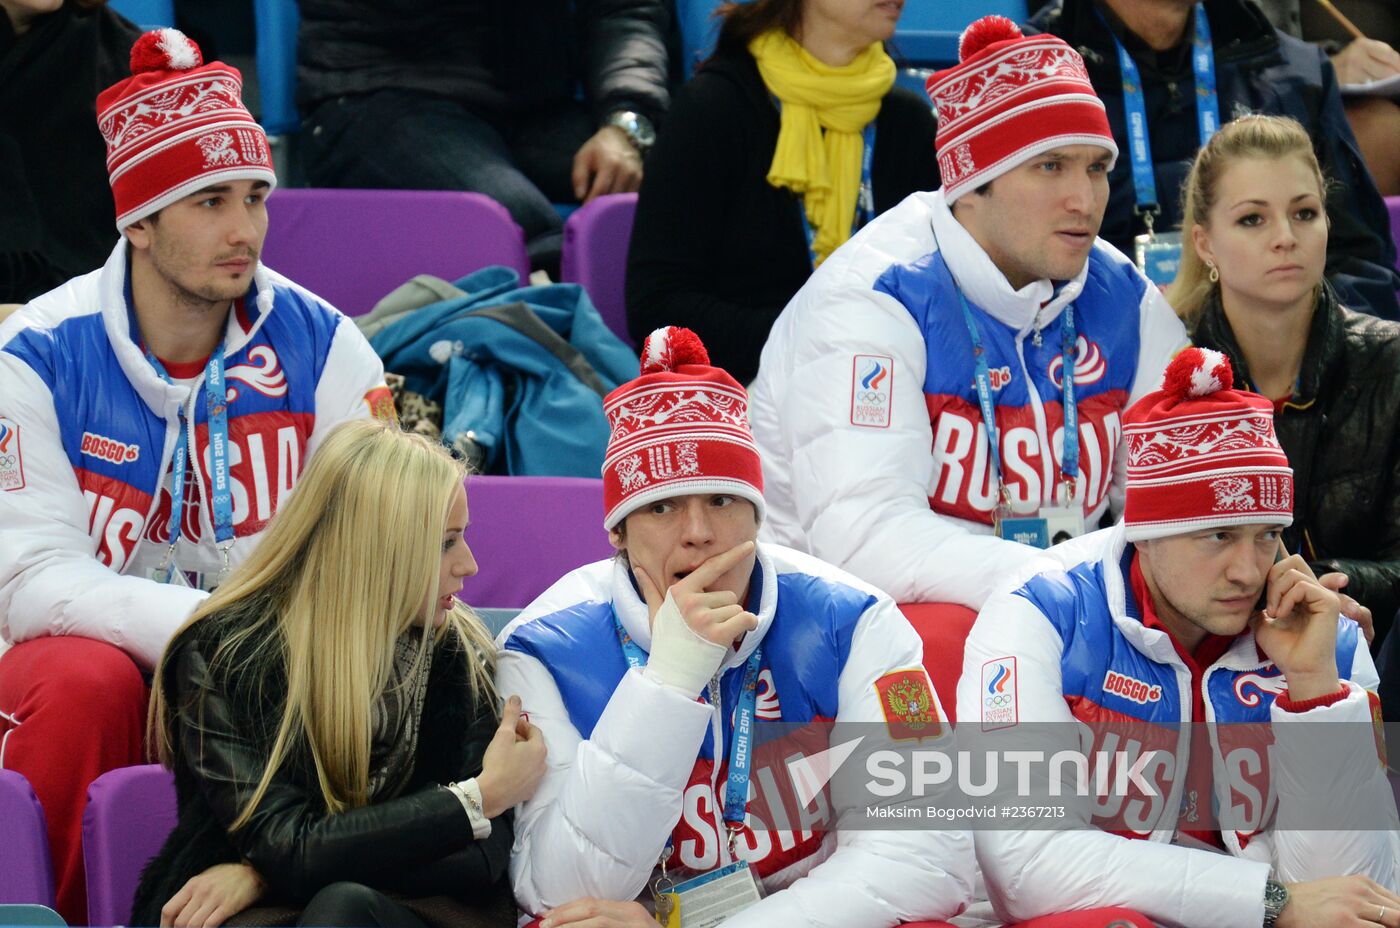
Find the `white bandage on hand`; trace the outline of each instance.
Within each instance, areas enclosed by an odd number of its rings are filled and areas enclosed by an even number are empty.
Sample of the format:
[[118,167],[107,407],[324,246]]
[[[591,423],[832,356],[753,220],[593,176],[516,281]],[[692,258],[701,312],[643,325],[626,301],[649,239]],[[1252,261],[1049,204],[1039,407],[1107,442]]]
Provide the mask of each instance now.
[[718,669],[726,653],[725,647],[706,640],[694,632],[685,621],[668,590],[664,603],[656,614],[652,627],[652,646],[644,675],[658,683],[679,690],[691,698],[697,698]]

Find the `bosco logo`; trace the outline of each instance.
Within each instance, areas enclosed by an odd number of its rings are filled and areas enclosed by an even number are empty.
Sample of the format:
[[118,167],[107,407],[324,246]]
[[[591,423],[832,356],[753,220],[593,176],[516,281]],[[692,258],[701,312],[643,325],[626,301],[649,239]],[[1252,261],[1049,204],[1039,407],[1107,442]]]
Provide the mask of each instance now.
[[1160,701],[1162,694],[1162,688],[1110,670],[1106,675],[1103,682],[1103,688],[1105,692],[1114,694],[1139,704],[1144,704]]
[[80,449],[82,454],[98,458],[114,464],[130,463],[139,459],[139,445],[125,443],[89,432],[83,432]]

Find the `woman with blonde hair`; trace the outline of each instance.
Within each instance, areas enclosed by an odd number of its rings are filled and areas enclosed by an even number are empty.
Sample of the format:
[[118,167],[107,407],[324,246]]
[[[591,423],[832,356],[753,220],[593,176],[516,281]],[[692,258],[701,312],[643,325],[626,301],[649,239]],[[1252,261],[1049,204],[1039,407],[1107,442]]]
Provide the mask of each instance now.
[[131,924],[194,925],[291,923],[319,925],[422,925],[432,921],[513,923],[502,880],[514,836],[507,810],[532,795],[544,771],[544,743],[512,697],[498,721],[492,678],[495,650],[487,629],[453,597],[477,566],[463,536],[468,520],[463,467],[440,446],[372,420],[344,424],[328,436],[256,550],[176,633],[157,670],[151,712],[152,733],[162,761],[175,772],[179,823],[140,881]]
[[1186,321],[1195,343],[1227,354],[1238,382],[1274,401],[1276,433],[1294,471],[1293,525],[1283,534],[1287,550],[1303,554],[1324,582],[1347,593],[1374,615],[1376,647],[1389,629],[1400,602],[1400,377],[1400,325],[1344,308],[1323,274],[1329,233],[1324,204],[1327,188],[1309,136],[1296,121],[1278,116],[1248,116],[1226,124],[1199,152],[1185,185],[1184,225],[1189,241],[1167,298]]

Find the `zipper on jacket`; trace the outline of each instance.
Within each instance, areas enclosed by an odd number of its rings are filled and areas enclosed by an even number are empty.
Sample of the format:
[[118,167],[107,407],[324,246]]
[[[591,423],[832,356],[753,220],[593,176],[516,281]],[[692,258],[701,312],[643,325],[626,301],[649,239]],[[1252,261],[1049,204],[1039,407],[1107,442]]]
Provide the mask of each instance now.
[[721,679],[724,669],[722,664],[708,684],[708,693],[713,712],[711,727],[713,748],[712,755],[711,787],[716,812],[717,838],[719,866],[723,866],[733,862],[729,849],[728,833],[723,813],[723,797],[718,788],[718,774],[721,764],[721,758],[727,758],[722,736],[722,698]]
[[[1016,340],[1016,350],[1035,419],[1037,436],[1043,450],[1042,459],[1042,486],[1039,500],[1034,501],[1037,511],[1046,500],[1046,488],[1053,488],[1055,463],[1053,452],[1053,446],[1048,433],[1048,427],[1042,402],[1024,359],[1024,338],[1019,336]],[[1069,376],[1073,376],[1073,372],[1069,371]]]

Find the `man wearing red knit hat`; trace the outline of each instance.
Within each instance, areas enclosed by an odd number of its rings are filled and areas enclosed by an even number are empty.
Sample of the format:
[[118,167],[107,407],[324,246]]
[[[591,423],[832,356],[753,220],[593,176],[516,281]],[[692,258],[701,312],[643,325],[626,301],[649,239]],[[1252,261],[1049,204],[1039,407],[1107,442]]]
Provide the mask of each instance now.
[[[832,723],[861,730],[860,747],[913,738],[935,750],[950,750],[951,733],[923,667],[921,642],[889,597],[836,568],[782,546],[754,543],[765,511],[760,461],[748,428],[746,392],[726,371],[713,367],[694,332],[667,326],[647,338],[640,377],[610,393],[604,404],[612,431],[603,467],[606,527],[619,556],[572,571],[531,604],[499,638],[498,691],[519,696],[549,748],[549,769],[534,798],[518,808],[510,872],[518,904],[548,927],[654,924],[649,909],[662,911],[662,924],[801,925],[816,928],[889,928],[901,922],[948,918],[962,909],[972,890],[971,841],[957,825],[940,831],[882,829],[880,810],[896,815],[907,798],[862,793],[859,802],[833,786],[829,800],[800,798],[792,807],[831,809],[810,818],[774,815],[803,741],[788,737],[764,739],[754,726],[768,721],[814,732],[820,754],[829,757],[826,734]],[[931,791],[935,802],[951,787]]]
[[1187,342],[1182,326],[1158,292],[1120,252],[1096,238],[1108,194],[1107,174],[1118,154],[1106,116],[1075,50],[1052,36],[1022,37],[1010,20],[990,16],[971,25],[960,41],[961,64],[931,77],[927,86],[939,119],[937,150],[943,188],[915,194],[875,220],[825,262],[787,307],[771,331],[753,389],[754,432],[764,459],[769,514],[765,537],[809,551],[887,590],[899,601],[953,602],[979,608],[1004,572],[1036,556],[1038,548],[1096,527],[1108,510],[1122,511],[1122,410],[1157,386],[1168,359]]
[[0,637],[13,646],[0,657],[0,764],[27,775],[46,811],[61,913],[70,924],[86,924],[80,839],[83,798],[88,782],[107,769],[141,762],[146,699],[144,678],[173,632],[233,565],[244,559],[326,433],[339,422],[386,408],[382,366],[358,330],[334,309],[257,262],[268,222],[264,200],[276,184],[265,135],[242,104],[239,72],[218,62],[204,64],[198,47],[175,29],[144,34],[132,50],[132,76],[101,93],[97,105],[121,239],[104,267],[37,298],[0,325]]
[[1269,399],[1233,388],[1229,361],[1219,352],[1189,348],[1171,362],[1162,389],[1143,398],[1126,412],[1127,477],[1124,521],[1080,540],[1080,559],[1048,556],[1025,569],[1025,581],[988,599],[968,639],[958,693],[959,747],[1006,753],[1031,747],[1048,757],[1078,759],[1078,789],[1049,786],[1045,776],[1030,776],[1016,787],[1051,804],[1060,817],[1048,827],[1007,830],[1027,823],[1004,820],[974,836],[990,900],[999,920],[1018,921],[1053,912],[1113,905],[1131,907],[1161,925],[1239,928],[1400,924],[1400,831],[1381,753],[1376,671],[1357,624],[1339,616],[1339,597],[1317,580],[1302,557],[1282,551],[1279,538],[1292,519],[1293,474],[1275,436]]

